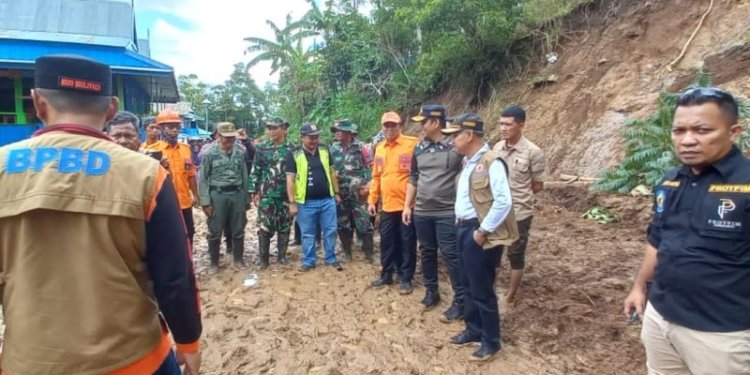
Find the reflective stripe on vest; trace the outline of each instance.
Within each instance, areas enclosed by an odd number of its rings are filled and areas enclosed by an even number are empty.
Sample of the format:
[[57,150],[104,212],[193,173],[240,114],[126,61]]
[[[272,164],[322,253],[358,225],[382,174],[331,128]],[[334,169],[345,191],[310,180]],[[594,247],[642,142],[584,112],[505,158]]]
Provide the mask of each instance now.
[[[301,148],[295,155],[295,163],[297,171],[295,181],[295,201],[300,204],[304,204],[307,190],[308,164],[304,151]],[[327,180],[329,189],[329,193],[332,198],[335,194],[333,189],[328,150],[319,148],[320,160],[324,170]]]

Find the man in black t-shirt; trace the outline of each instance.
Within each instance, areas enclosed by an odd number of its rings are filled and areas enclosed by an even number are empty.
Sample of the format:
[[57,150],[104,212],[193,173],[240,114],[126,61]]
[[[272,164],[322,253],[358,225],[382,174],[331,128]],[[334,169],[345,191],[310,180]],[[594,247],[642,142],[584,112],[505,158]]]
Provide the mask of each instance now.
[[296,216],[302,233],[303,264],[301,270],[308,271],[316,266],[315,235],[322,230],[325,253],[325,262],[339,270],[343,270],[335,255],[335,248],[337,224],[336,204],[340,202],[337,177],[332,165],[332,159],[327,148],[319,146],[319,139],[320,129],[314,124],[306,123],[301,127],[302,141],[302,147],[294,152],[289,152],[286,156],[287,192],[289,200],[289,211],[292,216]]
[[[667,173],[654,190],[654,215],[648,230],[647,245],[643,262],[632,289],[624,304],[624,312],[629,318],[634,311],[643,319],[641,336],[646,352],[648,373],[668,375],[685,374],[712,374],[733,375],[748,374],[750,370],[750,197],[750,163],[733,143],[744,130],[738,119],[738,104],[732,96],[716,88],[694,88],[679,97],[671,129],[672,137],[681,165]],[[651,285],[646,296],[646,285],[649,281]]]

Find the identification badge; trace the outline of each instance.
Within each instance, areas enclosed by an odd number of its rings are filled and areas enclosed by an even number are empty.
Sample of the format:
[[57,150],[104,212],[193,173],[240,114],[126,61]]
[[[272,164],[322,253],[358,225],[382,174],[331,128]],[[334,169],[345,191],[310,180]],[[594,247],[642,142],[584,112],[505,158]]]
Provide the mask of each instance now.
[[412,157],[411,155],[406,154],[404,155],[400,155],[399,158],[399,171],[402,172],[406,172],[410,170]]

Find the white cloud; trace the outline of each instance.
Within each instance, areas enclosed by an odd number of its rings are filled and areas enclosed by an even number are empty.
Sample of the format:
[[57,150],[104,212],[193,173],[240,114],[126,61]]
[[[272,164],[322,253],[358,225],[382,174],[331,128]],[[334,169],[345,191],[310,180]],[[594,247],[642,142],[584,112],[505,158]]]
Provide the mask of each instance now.
[[[236,62],[248,62],[253,56],[243,54],[248,45],[243,39],[250,36],[273,38],[273,33],[266,23],[269,18],[278,25],[283,25],[287,14],[291,13],[294,20],[300,17],[310,8],[305,0],[277,0],[270,2],[243,0],[136,0],[136,12],[153,11],[170,14],[193,26],[187,29],[177,22],[171,22],[168,17],[158,19],[150,29],[151,41],[151,57],[174,67],[176,74],[196,74],[202,81],[213,84],[221,83],[229,77]],[[259,64],[250,71],[260,88],[268,81],[276,81],[277,77],[270,77],[270,64]]]

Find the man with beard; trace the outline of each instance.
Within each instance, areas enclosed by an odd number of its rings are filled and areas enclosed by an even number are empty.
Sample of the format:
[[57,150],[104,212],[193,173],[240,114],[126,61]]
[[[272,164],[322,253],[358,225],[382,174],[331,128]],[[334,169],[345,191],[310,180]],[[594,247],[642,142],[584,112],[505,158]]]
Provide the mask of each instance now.
[[316,267],[315,235],[322,230],[326,264],[339,270],[343,270],[335,255],[336,231],[336,206],[340,201],[337,178],[329,150],[325,147],[320,147],[319,142],[320,129],[314,124],[306,123],[301,126],[302,144],[298,150],[290,151],[286,156],[285,166],[287,182],[286,186],[289,203],[289,214],[297,218],[302,234],[303,259],[301,270],[308,271]]

